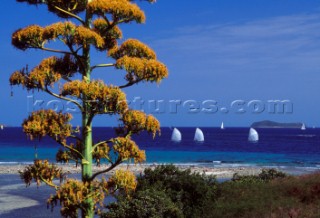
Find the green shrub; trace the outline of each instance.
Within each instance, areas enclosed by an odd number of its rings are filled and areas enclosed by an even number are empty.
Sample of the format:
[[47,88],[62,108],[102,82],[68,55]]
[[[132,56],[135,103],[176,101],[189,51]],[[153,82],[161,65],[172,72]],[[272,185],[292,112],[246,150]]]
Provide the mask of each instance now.
[[257,176],[262,180],[265,181],[269,181],[280,178],[285,178],[287,175],[286,174],[282,172],[272,168],[273,169],[263,169],[261,173]]
[[250,183],[256,183],[267,182],[271,181],[275,179],[281,178],[285,178],[287,175],[284,173],[275,169],[263,169],[261,173],[259,175],[241,176],[236,173],[233,176],[232,180],[233,182]]
[[183,218],[183,213],[171,200],[164,192],[154,189],[145,190],[137,191],[131,199],[124,196],[120,196],[117,202],[113,203],[108,206],[109,212],[102,215],[102,217],[113,218]]
[[173,165],[160,165],[162,166],[157,166],[154,170],[148,169],[145,170],[144,176],[138,179],[138,189],[143,190],[153,187],[166,193],[175,204],[182,210],[185,217],[200,217],[206,214],[208,207],[212,208],[217,194],[217,183],[215,177],[203,175],[198,173],[191,173],[190,169],[186,170],[181,170]]
[[277,173],[273,170],[266,170],[257,176],[250,176],[238,177],[233,181],[225,182],[218,185],[218,189],[219,195],[215,203],[214,208],[211,213],[211,217],[235,218],[270,217],[277,218],[288,217],[302,217],[311,218],[320,217],[320,173],[301,176],[286,176],[281,173]]
[[119,196],[116,202],[109,207],[108,206],[109,212],[105,214],[105,217],[117,218],[150,217],[188,217],[192,218],[205,217],[209,210],[211,210],[214,204],[217,194],[217,183],[215,177],[202,175],[198,173],[193,173],[189,170],[181,170],[172,165],[161,165],[152,170],[153,169],[146,169],[143,176],[138,179],[138,185],[135,193],[129,199]]

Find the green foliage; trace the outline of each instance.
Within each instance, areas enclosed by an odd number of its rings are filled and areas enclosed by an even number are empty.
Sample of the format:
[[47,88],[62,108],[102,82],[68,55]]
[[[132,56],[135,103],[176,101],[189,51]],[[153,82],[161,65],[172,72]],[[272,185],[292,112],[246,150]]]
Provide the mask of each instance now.
[[236,173],[233,176],[232,180],[233,182],[248,183],[254,183],[269,182],[272,180],[279,178],[285,178],[287,175],[284,173],[275,169],[263,169],[261,173],[259,175],[255,176],[256,175],[245,176],[241,176]]
[[298,177],[288,176],[284,176],[284,174],[273,170],[267,170],[255,177],[241,177],[241,179],[235,181],[225,182],[218,185],[218,191],[219,195],[212,209],[209,217],[237,218],[268,217],[276,218],[291,217],[307,217],[309,218],[320,217],[320,194],[319,190],[320,184],[320,173],[316,174]]
[[[208,210],[211,210],[217,194],[217,183],[214,177],[210,176],[201,175],[197,173],[193,173],[189,170],[180,170],[176,167],[172,165],[163,165],[161,166],[157,166],[154,170],[150,169],[146,169],[143,176],[138,179],[138,185],[135,194],[129,199],[119,198],[117,203],[113,204],[111,208],[111,212],[106,214],[106,217],[134,217],[199,217],[206,216]],[[149,208],[158,208],[157,211],[146,209]],[[147,204],[146,199],[151,199]]]
[[278,171],[275,169],[263,169],[261,173],[257,176],[262,180],[265,181],[269,181],[279,178],[285,178],[287,175],[284,173],[280,171]]
[[108,206],[109,212],[102,215],[102,217],[115,218],[161,218],[159,217],[168,218],[182,218],[183,214],[180,208],[178,208],[166,194],[162,191],[151,188],[152,189],[143,190],[136,192],[132,199],[127,198],[123,197],[123,196],[119,198],[117,203],[114,203]]
[[216,181],[214,177],[209,176],[201,175],[197,173],[191,173],[190,169],[186,170],[179,170],[176,166],[170,165],[163,165],[155,168],[154,170],[148,169],[145,170],[145,175],[138,180],[138,190],[145,190],[150,187],[154,187],[165,192],[172,200],[176,204],[181,208],[183,212],[185,217],[198,217],[204,215],[206,212],[206,207],[214,202],[216,194]]

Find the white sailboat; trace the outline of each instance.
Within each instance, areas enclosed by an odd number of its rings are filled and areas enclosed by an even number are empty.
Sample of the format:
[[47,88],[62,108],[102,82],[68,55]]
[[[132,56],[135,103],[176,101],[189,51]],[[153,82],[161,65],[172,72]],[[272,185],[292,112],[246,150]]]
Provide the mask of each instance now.
[[194,141],[203,142],[204,140],[204,135],[201,129],[197,128],[196,129],[194,137]]
[[306,130],[306,127],[304,123],[303,123],[301,127],[301,130]]
[[3,130],[4,129],[4,125],[0,125],[0,129]]
[[219,128],[224,129],[224,123],[222,121],[221,126],[221,127]]
[[248,141],[252,142],[256,142],[259,141],[259,137],[258,133],[254,128],[250,128],[249,132]]
[[182,138],[181,132],[176,128],[174,128],[172,133],[171,140],[176,142],[180,142]]

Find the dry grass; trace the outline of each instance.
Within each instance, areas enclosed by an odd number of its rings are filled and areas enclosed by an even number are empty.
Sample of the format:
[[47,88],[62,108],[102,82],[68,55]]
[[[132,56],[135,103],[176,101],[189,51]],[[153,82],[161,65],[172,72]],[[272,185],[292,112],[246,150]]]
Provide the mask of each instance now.
[[313,174],[296,177],[291,176],[283,178],[279,178],[268,182],[249,179],[227,182],[221,184],[219,188],[219,196],[213,209],[208,217],[233,217],[254,218],[258,217],[263,218],[298,218],[302,217],[311,218],[320,218],[320,173],[315,173]]

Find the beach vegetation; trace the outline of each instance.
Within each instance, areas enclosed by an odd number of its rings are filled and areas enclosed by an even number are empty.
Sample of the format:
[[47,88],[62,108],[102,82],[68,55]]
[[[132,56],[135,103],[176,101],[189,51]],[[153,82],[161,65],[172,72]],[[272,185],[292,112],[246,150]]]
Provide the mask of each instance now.
[[[154,137],[160,132],[160,125],[157,119],[140,111],[130,109],[126,99],[125,89],[141,82],[158,83],[169,75],[167,67],[157,59],[155,52],[145,44],[136,39],[123,40],[120,25],[131,23],[144,23],[146,18],[144,13],[135,1],[129,0],[17,0],[17,2],[27,3],[49,11],[56,15],[58,22],[46,26],[32,25],[16,30],[12,36],[12,45],[16,48],[23,51],[32,49],[45,51],[54,55],[43,59],[38,65],[30,69],[25,67],[12,73],[9,79],[11,86],[20,86],[28,91],[37,91],[46,93],[55,98],[67,101],[77,107],[81,113],[82,124],[79,128],[71,125],[72,115],[59,111],[42,109],[31,113],[23,122],[23,130],[31,140],[40,140],[44,137],[51,137],[61,146],[56,155],[56,161],[63,163],[74,162],[77,166],[81,164],[81,180],[65,179],[66,175],[59,167],[44,160],[35,160],[33,165],[28,166],[20,172],[20,176],[28,187],[34,180],[38,185],[44,183],[54,188],[57,192],[48,199],[48,206],[53,208],[57,203],[61,203],[61,215],[65,217],[91,217],[102,212],[105,197],[121,194],[130,196],[137,187],[137,181],[134,174],[128,170],[118,170],[110,177],[106,179],[100,177],[125,162],[141,163],[146,160],[145,152],[133,141],[132,136],[146,130]],[[115,129],[115,137],[94,142],[92,129],[93,119],[99,115],[113,115],[120,125]],[[92,78],[93,74],[98,69],[104,69],[108,72],[118,70],[124,74],[124,81],[116,85],[108,84],[101,80]],[[101,52],[103,63],[93,65],[92,52]],[[154,201],[162,201],[164,205],[170,205],[170,200],[160,196]],[[93,174],[92,166],[95,162],[101,169]],[[59,179],[61,184],[54,183],[54,179]],[[107,163],[103,168],[101,162]],[[155,0],[144,0],[151,3]]]
[[109,212],[104,215],[106,217],[124,217],[177,217],[205,217],[208,211],[212,210],[217,196],[217,182],[215,177],[193,172],[193,174],[190,169],[182,170],[173,165],[160,165],[153,169],[147,168],[142,176],[138,177],[138,182],[136,190],[130,198],[124,198],[123,196],[119,196],[116,202],[109,205],[108,208]]
[[[243,218],[262,217],[282,218],[284,217],[293,218],[304,217],[311,218],[320,217],[320,174],[316,173],[307,175],[297,176],[286,176],[282,173],[273,169],[271,170],[267,170],[256,176],[246,176],[240,177],[236,175],[237,179],[221,183],[218,186],[218,195],[215,203],[210,213],[207,217],[223,217],[232,218],[239,217]],[[268,179],[261,179],[266,177],[266,174]]]
[[125,195],[118,195],[115,202],[108,205],[107,212],[103,213],[102,217],[114,218],[155,217],[159,218],[176,217],[196,218],[200,217],[207,218],[253,218],[257,217],[268,218],[297,218],[301,217],[314,218],[320,216],[320,174],[318,173],[300,176],[290,176],[280,171],[273,169],[264,169],[260,174],[256,175],[246,176],[234,175],[232,179],[222,182],[218,182],[214,177],[197,173],[193,173],[189,170],[182,170],[177,167],[170,165],[158,166],[153,169],[148,168],[144,170],[144,174],[139,177],[136,189],[128,199]]
[[108,211],[100,216],[106,218],[160,218],[181,218],[185,217],[182,211],[171,199],[163,190],[159,190],[155,188],[148,188],[150,189],[140,190],[135,192],[131,198],[126,197],[121,195],[117,196],[117,202],[111,204],[107,206]]
[[232,180],[233,182],[244,183],[259,183],[268,182],[275,179],[280,178],[285,178],[287,175],[284,173],[275,169],[271,168],[272,169],[262,169],[262,172],[257,175],[240,175],[236,173],[233,175]]

